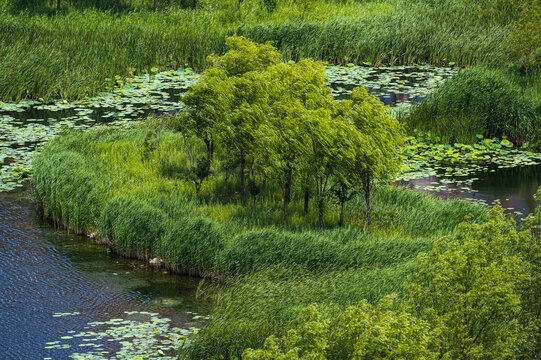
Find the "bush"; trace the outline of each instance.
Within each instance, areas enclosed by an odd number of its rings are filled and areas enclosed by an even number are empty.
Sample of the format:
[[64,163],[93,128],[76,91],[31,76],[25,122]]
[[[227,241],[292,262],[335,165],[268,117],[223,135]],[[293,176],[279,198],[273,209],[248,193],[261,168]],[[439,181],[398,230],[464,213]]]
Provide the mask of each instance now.
[[293,329],[280,341],[273,336],[266,339],[263,349],[259,350],[245,349],[242,358],[246,360],[278,360],[311,359],[315,360],[338,359],[377,360],[425,359],[431,357],[428,348],[428,336],[426,336],[426,323],[417,319],[403,310],[397,311],[393,309],[393,296],[387,296],[374,307],[364,300],[357,305],[349,306],[341,316],[336,326],[330,328],[328,320],[322,320],[314,304],[304,309],[299,316],[299,324]]
[[414,107],[407,121],[410,129],[428,130],[449,141],[474,142],[477,134],[481,134],[489,138],[506,136],[512,141],[519,144],[528,141],[541,141],[541,112],[535,102],[523,96],[521,88],[511,82],[503,71],[474,68],[464,70],[444,82],[438,90],[424,101]]
[[433,339],[431,349],[445,358],[458,359],[517,359],[526,348],[529,335],[527,329],[520,323],[522,288],[531,278],[531,266],[524,258],[521,249],[528,241],[530,235],[526,232],[517,232],[514,222],[505,219],[503,211],[500,207],[495,207],[487,215],[487,222],[479,225],[466,222],[460,225],[457,235],[451,239],[443,238],[436,242],[432,251],[428,254],[419,254],[417,272],[408,285],[411,297],[409,302],[416,315],[430,323]]
[[287,330],[295,326],[299,312],[312,303],[316,303],[322,319],[338,319],[345,307],[365,299],[374,304],[389,293],[397,293],[400,298],[403,294],[403,285],[406,278],[414,269],[414,262],[404,262],[383,268],[370,267],[340,271],[329,271],[311,272],[299,266],[278,264],[248,275],[235,277],[218,301],[215,312],[196,340],[190,354],[192,359],[228,359],[240,356],[245,348],[261,348],[269,335],[284,336]]

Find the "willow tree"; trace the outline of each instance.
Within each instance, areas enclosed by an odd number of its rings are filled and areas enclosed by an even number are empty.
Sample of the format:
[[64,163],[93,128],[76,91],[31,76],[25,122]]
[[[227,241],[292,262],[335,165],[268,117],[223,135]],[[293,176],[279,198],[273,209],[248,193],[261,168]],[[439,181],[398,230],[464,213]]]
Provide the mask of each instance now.
[[215,138],[220,139],[227,148],[233,151],[240,161],[241,192],[244,196],[244,177],[246,157],[253,147],[254,137],[259,123],[265,117],[261,106],[265,104],[265,91],[261,88],[266,82],[261,76],[269,66],[279,63],[281,54],[269,44],[256,44],[243,37],[233,36],[226,39],[226,44],[229,49],[223,56],[212,55],[208,57],[209,69],[204,72],[201,78],[186,94],[183,100],[187,106],[186,114],[191,123],[194,133],[204,141],[207,147],[207,157],[209,161],[209,167],[212,160]]
[[185,124],[184,129],[191,132],[205,143],[207,150],[207,160],[209,168],[212,162],[214,144],[213,140],[217,124],[223,121],[224,115],[230,108],[233,101],[233,91],[232,84],[227,81],[227,76],[226,72],[220,69],[212,68],[205,71],[199,81],[190,87],[183,98],[186,108],[183,120]]
[[355,149],[356,155],[349,172],[353,182],[361,184],[365,195],[365,212],[364,221],[365,229],[371,227],[371,192],[374,179],[389,180],[399,170],[400,146],[403,141],[403,135],[401,127],[397,120],[390,117],[385,111],[383,104],[363,87],[353,89],[351,100],[342,100],[340,112],[345,121],[354,125],[357,131]]

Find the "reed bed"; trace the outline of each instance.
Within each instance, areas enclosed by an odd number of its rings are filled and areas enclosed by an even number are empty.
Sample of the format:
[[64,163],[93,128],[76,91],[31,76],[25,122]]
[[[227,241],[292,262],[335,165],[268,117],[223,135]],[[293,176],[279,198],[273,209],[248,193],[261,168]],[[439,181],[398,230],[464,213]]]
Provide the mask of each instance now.
[[517,74],[511,70],[491,70],[480,68],[465,69],[444,83],[438,90],[424,101],[413,108],[410,116],[404,116],[403,121],[413,130],[429,131],[447,142],[475,143],[479,137],[490,138],[507,138],[517,145],[522,145],[532,148],[539,148],[541,144],[541,97],[538,90],[539,73],[535,73],[528,76]]
[[280,0],[274,9],[268,9],[263,2],[245,0],[239,11],[237,2],[203,3],[196,9],[171,7],[164,3],[164,9],[155,14],[138,2],[122,1],[126,8],[103,11],[106,6],[83,6],[86,2],[66,2],[66,8],[62,12],[39,10],[10,13],[4,5],[0,23],[0,100],[59,97],[71,99],[94,95],[105,87],[105,79],[150,69],[188,66],[201,71],[206,65],[206,57],[212,53],[222,54],[225,49],[224,40],[227,35],[242,34],[258,42],[273,41],[287,61],[310,57],[334,63],[402,64],[423,63],[439,64],[482,65],[501,67],[510,62],[505,40],[510,22],[520,13],[520,2],[506,12],[498,11],[498,5],[506,0],[489,1],[482,8],[463,0],[445,2],[388,0],[338,3],[321,0],[307,3],[301,1],[296,5]]

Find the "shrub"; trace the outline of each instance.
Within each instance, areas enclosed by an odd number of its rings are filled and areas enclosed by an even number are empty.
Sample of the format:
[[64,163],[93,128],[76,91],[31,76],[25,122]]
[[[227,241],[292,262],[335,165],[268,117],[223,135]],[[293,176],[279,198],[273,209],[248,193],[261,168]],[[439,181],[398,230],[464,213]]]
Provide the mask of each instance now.
[[413,129],[428,130],[449,141],[459,141],[474,142],[477,134],[481,134],[489,138],[506,136],[514,142],[522,143],[530,140],[541,141],[541,114],[533,102],[526,99],[522,94],[521,88],[511,82],[502,71],[473,68],[464,70],[444,82],[438,90],[423,102],[414,107],[411,114],[407,120],[409,127]]
[[521,289],[523,284],[530,279],[530,265],[523,259],[519,250],[522,244],[528,242],[528,234],[517,232],[514,222],[505,219],[502,208],[496,207],[487,214],[487,223],[479,225],[466,222],[460,225],[457,235],[452,239],[443,238],[436,242],[432,251],[428,254],[421,254],[418,258],[417,272],[408,286],[411,296],[410,303],[416,314],[430,323],[433,339],[431,347],[435,353],[441,354],[443,358],[462,359],[474,358],[479,359],[514,359],[520,357],[529,335],[518,319],[521,313]]

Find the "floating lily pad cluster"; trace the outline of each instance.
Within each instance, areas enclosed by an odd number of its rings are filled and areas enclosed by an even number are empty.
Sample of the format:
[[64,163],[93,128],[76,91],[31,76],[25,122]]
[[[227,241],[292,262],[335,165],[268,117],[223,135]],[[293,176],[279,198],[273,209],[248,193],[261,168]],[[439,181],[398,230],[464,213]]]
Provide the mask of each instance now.
[[[10,191],[21,185],[30,174],[34,149],[39,149],[39,145],[62,130],[73,128],[87,128],[99,125],[110,126],[124,126],[135,119],[151,113],[165,114],[178,112],[182,109],[181,96],[200,76],[189,69],[180,69],[151,74],[136,76],[121,82],[122,86],[113,88],[108,93],[102,93],[95,97],[72,102],[61,100],[29,100],[12,103],[0,103],[0,191]],[[368,86],[375,94],[402,94],[401,100],[392,104],[402,106],[410,104],[407,98],[416,98],[435,86],[446,77],[455,73],[454,69],[423,66],[417,67],[401,67],[369,68],[352,66],[354,67],[328,67],[327,73],[334,88],[333,94],[339,99],[347,97],[353,88],[360,85]]]
[[29,100],[12,103],[0,103],[0,191],[8,191],[20,186],[31,171],[33,154],[40,144],[61,131],[71,128],[86,128],[99,125],[114,126],[123,126],[130,121],[150,113],[174,113],[181,109],[182,105],[178,100],[199,75],[185,70],[160,72],[154,75],[137,76],[129,80],[121,87],[95,97],[73,102],[58,100]]
[[[170,319],[159,317],[159,314],[145,311],[126,311],[124,318],[116,318],[105,321],[98,321],[90,322],[83,332],[69,331],[57,340],[46,343],[45,349],[70,349],[74,351],[69,358],[82,360],[119,359],[131,359],[135,360],[150,359],[177,359],[179,349],[188,347],[198,329],[194,327],[186,328],[170,327]],[[55,317],[80,315],[76,313],[60,313],[52,315]],[[192,319],[207,318],[196,315]],[[44,358],[48,360],[53,358]]]
[[418,65],[414,66],[404,66],[382,67],[375,68],[371,67],[352,66],[348,67],[328,67],[327,72],[328,78],[334,89],[333,93],[338,99],[347,98],[354,87],[361,85],[367,87],[372,94],[376,95],[387,105],[395,106],[398,104],[409,104],[423,100],[429,92],[436,88],[443,80],[455,74],[459,70],[456,68],[442,68],[425,65]]

